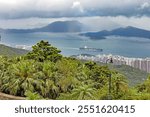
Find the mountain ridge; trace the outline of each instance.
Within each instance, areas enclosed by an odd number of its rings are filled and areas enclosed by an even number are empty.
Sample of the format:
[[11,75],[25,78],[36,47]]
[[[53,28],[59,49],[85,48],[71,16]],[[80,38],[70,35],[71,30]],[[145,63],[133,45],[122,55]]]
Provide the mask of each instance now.
[[96,32],[92,32],[82,33],[78,34],[81,36],[85,36],[88,37],[92,39],[106,39],[106,36],[118,36],[131,37],[135,37],[146,38],[150,39],[150,31],[148,30],[146,30],[130,26],[124,28],[123,27],[111,30],[111,31],[104,30]]
[[82,30],[83,24],[77,21],[73,20],[71,21],[59,21],[53,22],[45,26],[40,28],[26,29],[1,29],[0,27],[0,32],[13,33],[26,33],[41,32],[53,32],[58,33],[73,32],[81,32]]

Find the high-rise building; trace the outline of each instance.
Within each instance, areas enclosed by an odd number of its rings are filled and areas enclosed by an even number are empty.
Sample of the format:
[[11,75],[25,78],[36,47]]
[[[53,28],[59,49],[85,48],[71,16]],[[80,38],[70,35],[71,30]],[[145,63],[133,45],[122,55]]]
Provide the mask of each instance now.
[[91,56],[81,55],[77,56],[78,59],[87,60],[96,61],[106,63],[106,61],[110,59],[111,57],[113,60],[113,64],[116,65],[121,65],[125,64],[123,65],[128,65],[141,70],[145,71],[150,73],[150,58],[130,58],[121,56],[113,55],[109,54],[111,55],[107,55],[103,54],[105,55],[101,55]]

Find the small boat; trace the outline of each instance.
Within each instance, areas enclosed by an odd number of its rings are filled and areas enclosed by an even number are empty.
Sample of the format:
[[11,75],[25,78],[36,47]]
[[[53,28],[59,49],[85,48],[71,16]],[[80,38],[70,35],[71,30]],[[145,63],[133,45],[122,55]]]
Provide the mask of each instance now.
[[101,52],[104,50],[100,48],[93,48],[85,46],[83,47],[78,48],[81,50],[89,51],[100,52]]

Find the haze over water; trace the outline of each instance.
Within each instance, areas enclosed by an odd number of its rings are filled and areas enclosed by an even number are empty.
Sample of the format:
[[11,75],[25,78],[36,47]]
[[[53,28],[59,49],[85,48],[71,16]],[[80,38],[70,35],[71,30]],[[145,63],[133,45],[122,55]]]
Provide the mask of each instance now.
[[[45,40],[49,41],[49,43],[58,48],[62,50],[62,54],[66,56],[76,55],[81,54],[90,54],[94,55],[101,54],[108,54],[119,55],[129,57],[139,57],[141,58],[150,57],[150,39],[142,38],[137,38],[131,37],[133,38],[125,37],[117,37],[115,36],[107,37],[107,39],[99,40],[92,40],[86,37],[80,36],[76,33],[19,33],[21,34],[13,33],[3,33],[1,34],[2,38],[2,41],[0,42],[14,47],[17,45],[22,45],[31,46],[35,44],[39,41],[41,40]],[[80,47],[84,47],[85,46],[95,48],[99,48],[103,49],[103,52],[95,52],[79,50]]]

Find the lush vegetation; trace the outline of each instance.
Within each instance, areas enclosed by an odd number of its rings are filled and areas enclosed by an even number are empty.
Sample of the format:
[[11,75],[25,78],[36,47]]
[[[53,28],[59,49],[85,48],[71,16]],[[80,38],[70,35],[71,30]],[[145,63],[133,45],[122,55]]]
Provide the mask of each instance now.
[[126,77],[129,82],[128,81],[129,85],[130,86],[134,86],[143,82],[146,80],[149,74],[147,72],[139,70],[139,69],[131,67],[132,66],[122,65],[109,65],[109,68],[112,69],[116,69],[120,73],[126,76]]
[[[119,65],[107,64],[108,65],[109,69],[115,70],[124,75],[128,81],[129,88],[130,87],[132,87],[142,83],[148,78],[149,75],[150,74],[145,71],[143,71],[139,69],[126,65]],[[98,62],[96,62],[97,64],[102,66],[103,64],[103,66],[106,65],[106,63]]]
[[[91,61],[84,62],[68,57],[63,57],[60,53],[61,51],[54,47],[46,41],[42,41],[33,46],[32,51],[25,55],[13,58],[8,58],[4,56],[0,56],[0,91],[9,94],[19,96],[27,97],[27,99],[66,99],[73,100],[71,99],[88,100],[97,100],[102,99],[100,100],[108,99],[109,95],[113,99],[150,99],[150,77],[143,83],[135,87],[129,88],[127,78],[123,75],[115,70],[111,69],[104,65],[99,65],[94,62],[89,62]],[[111,93],[112,94],[108,95],[108,86],[110,76],[111,78]]]

